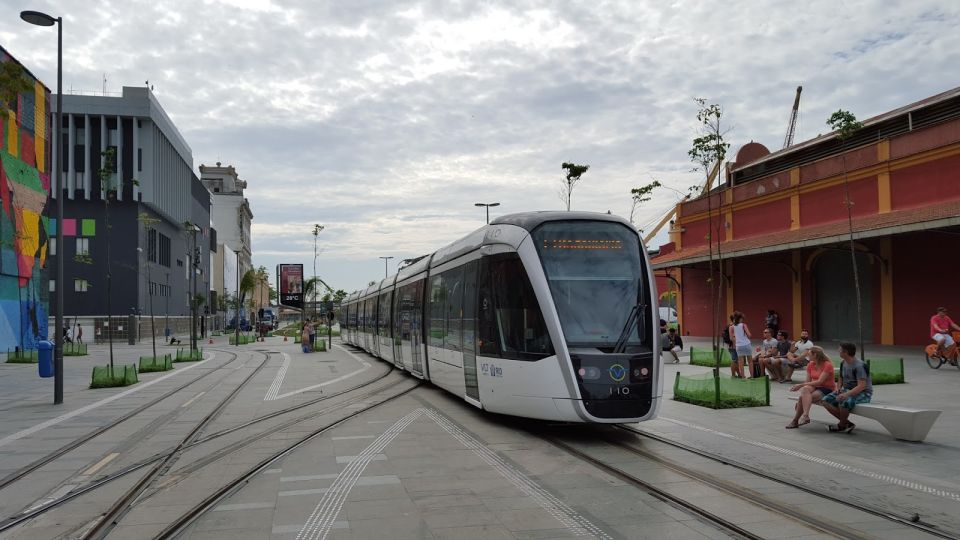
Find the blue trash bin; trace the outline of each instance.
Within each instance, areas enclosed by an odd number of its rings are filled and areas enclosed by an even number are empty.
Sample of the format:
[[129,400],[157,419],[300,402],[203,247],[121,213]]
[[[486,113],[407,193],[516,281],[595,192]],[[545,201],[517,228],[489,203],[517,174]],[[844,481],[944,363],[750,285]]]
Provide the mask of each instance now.
[[54,344],[49,341],[39,341],[37,345],[38,351],[38,362],[39,376],[43,378],[54,377],[54,364],[53,360]]

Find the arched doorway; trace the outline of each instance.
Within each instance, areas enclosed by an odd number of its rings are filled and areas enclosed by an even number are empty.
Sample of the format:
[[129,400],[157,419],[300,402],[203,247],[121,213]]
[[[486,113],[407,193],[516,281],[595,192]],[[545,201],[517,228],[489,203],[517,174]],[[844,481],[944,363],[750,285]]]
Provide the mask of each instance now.
[[[816,303],[814,307],[814,331],[813,340],[818,341],[857,341],[858,335],[856,294],[854,286],[851,258],[849,252],[831,251],[822,254],[815,260],[814,279],[814,293]],[[857,253],[856,258],[860,284],[862,308],[863,341],[869,343],[873,341],[873,324],[872,316],[873,292],[872,282],[873,268],[871,259],[865,254]]]

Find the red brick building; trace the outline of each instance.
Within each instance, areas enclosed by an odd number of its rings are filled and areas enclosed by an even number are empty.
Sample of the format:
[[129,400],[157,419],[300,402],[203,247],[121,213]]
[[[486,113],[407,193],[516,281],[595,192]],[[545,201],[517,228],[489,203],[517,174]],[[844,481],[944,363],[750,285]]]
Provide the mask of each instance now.
[[864,121],[863,128],[844,144],[832,133],[771,153],[760,144],[750,142],[738,151],[736,161],[727,165],[726,183],[706,196],[681,203],[671,227],[670,240],[653,260],[660,291],[676,290],[681,329],[685,335],[712,335],[707,236],[712,227],[724,260],[712,283],[721,284],[720,315],[722,321],[734,308],[742,311],[758,331],[769,308],[779,311],[782,327],[795,335],[803,328],[810,329],[815,340],[857,340],[857,320],[847,212],[847,190],[852,203],[853,229],[862,294],[864,342],[913,346],[929,343],[929,318],[940,304],[951,309],[956,320],[960,311],[960,87],[946,92]]

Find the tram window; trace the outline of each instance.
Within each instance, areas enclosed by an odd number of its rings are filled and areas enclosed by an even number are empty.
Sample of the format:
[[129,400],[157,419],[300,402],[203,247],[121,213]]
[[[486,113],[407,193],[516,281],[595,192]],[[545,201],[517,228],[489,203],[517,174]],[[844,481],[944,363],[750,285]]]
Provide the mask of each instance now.
[[445,334],[446,335],[445,318],[446,291],[443,285],[443,275],[431,276],[430,283],[430,315],[429,338],[428,345],[436,347],[442,347]]
[[486,356],[499,356],[503,358],[521,360],[537,360],[554,354],[552,343],[543,318],[542,312],[522,263],[515,254],[504,254],[482,258],[479,280],[478,311],[477,325],[480,354]]
[[378,335],[384,337],[390,337],[390,307],[392,303],[392,291],[380,296],[379,306],[378,329]]
[[463,283],[463,266],[446,271],[442,274],[444,288],[446,293],[445,314],[447,331],[444,337],[443,345],[447,350],[461,351],[461,330]]

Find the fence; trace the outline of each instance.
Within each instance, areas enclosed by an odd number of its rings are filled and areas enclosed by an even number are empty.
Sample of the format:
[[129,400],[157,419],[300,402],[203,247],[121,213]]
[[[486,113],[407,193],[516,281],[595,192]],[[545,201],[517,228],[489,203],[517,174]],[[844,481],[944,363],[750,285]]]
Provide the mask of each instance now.
[[94,366],[90,388],[101,388],[132,385],[138,382],[137,371],[137,367],[134,363],[127,365],[117,365],[111,370],[110,366]]
[[[690,364],[711,367],[715,367],[716,363],[715,357],[713,349],[707,349],[690,347]],[[731,357],[728,349],[724,348],[720,349],[721,367],[729,367],[731,364]]]
[[[112,318],[112,325],[108,325],[108,318],[104,316],[74,317],[64,317],[64,324],[69,328],[68,337],[77,342],[80,335],[83,342],[107,343],[109,335],[113,342],[128,342],[132,331],[137,342],[150,341],[153,334],[160,342],[168,340],[167,328],[170,335],[182,340],[189,340],[191,320],[190,316],[155,316],[152,324],[149,316],[142,315],[136,318],[131,327],[129,315],[117,315]],[[223,331],[223,318],[212,315],[198,316],[197,331],[200,338],[214,331]],[[55,319],[50,317],[48,321],[50,332],[49,340],[54,341]],[[112,329],[112,333],[107,331]]]
[[674,400],[681,401],[702,406],[721,409],[747,407],[768,406],[770,402],[770,392],[769,379],[766,377],[750,379],[736,379],[724,376],[714,377],[713,373],[707,373],[695,375],[682,375],[677,372],[674,385]]

